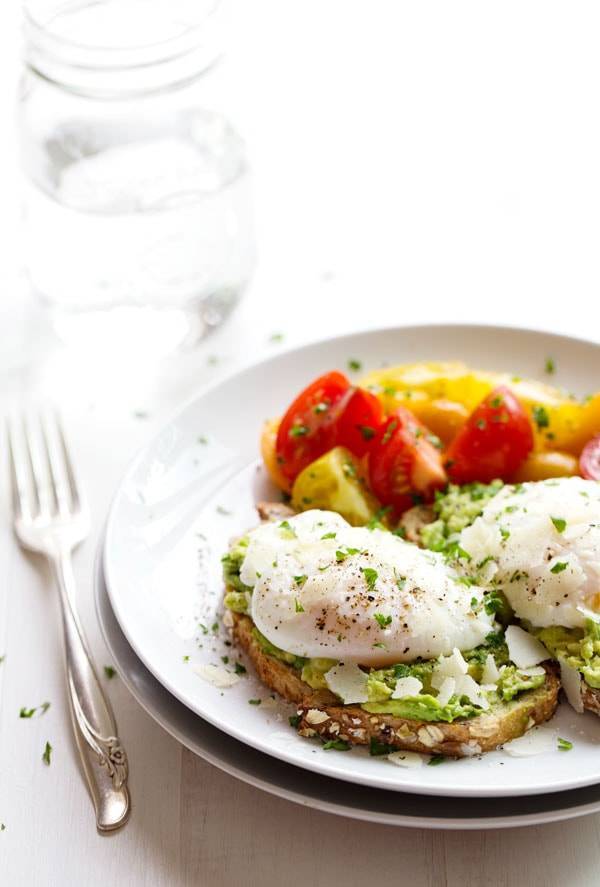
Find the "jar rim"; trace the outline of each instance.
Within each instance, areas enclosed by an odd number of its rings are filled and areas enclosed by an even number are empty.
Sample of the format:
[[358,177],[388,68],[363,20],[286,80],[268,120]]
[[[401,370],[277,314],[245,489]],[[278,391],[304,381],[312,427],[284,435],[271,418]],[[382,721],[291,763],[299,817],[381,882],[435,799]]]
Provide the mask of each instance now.
[[[24,7],[25,62],[34,73],[53,84],[84,95],[106,98],[116,98],[164,90],[194,80],[212,67],[222,54],[222,29],[221,0],[206,0],[196,6],[204,12],[199,20],[187,22],[183,14],[178,20],[167,8],[167,4],[177,11],[177,0],[168,0],[162,6],[162,16],[139,23],[144,33],[158,35],[161,29],[172,32],[160,39],[132,42],[121,42],[117,39],[112,45],[105,45],[101,36],[97,42],[74,39],[52,29],[32,16],[31,8]],[[73,0],[54,6],[54,17],[73,15],[80,16],[79,21],[69,22],[66,26],[86,34],[103,31],[110,34],[114,29],[116,10],[114,0]],[[141,0],[129,0],[125,27],[119,31],[119,36],[132,34],[138,30]],[[189,10],[189,4],[182,0],[182,9]],[[92,17],[86,21],[85,17],[89,12]],[[157,4],[150,8],[156,13]]]
[[58,18],[65,12],[79,8],[83,9],[87,6],[99,7],[105,0],[75,0],[75,2],[65,3],[57,7],[49,18],[45,22],[33,15],[32,3],[23,3],[22,12],[26,37],[38,37],[55,45],[84,51],[88,53],[112,53],[116,55],[141,51],[149,50],[172,44],[192,34],[208,27],[212,24],[211,20],[216,16],[219,11],[221,4],[220,0],[209,0],[209,7],[199,21],[189,23],[176,34],[154,40],[128,44],[121,46],[114,44],[106,44],[71,38],[51,29],[47,26],[54,20]]

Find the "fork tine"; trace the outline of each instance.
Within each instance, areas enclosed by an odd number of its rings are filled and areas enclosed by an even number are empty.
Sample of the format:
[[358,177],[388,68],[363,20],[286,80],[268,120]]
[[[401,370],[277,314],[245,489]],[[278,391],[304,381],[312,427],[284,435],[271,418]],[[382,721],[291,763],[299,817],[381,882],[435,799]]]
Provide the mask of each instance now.
[[31,507],[27,497],[25,477],[26,469],[24,461],[20,457],[20,449],[17,444],[15,430],[10,420],[6,419],[6,424],[10,469],[12,498],[14,517],[17,518],[29,517],[31,514]]
[[71,497],[74,508],[81,509],[84,507],[83,496],[80,491],[80,487],[78,482],[77,477],[69,452],[67,445],[63,427],[58,413],[55,413],[55,419],[58,439],[62,453],[66,473],[70,488]]
[[70,508],[70,495],[65,480],[68,473],[62,457],[60,449],[56,445],[58,435],[56,415],[53,419],[54,431],[51,430],[50,416],[47,414],[41,418],[42,435],[46,458],[54,499],[58,513],[64,516],[69,514]]
[[34,496],[37,503],[37,512],[39,516],[46,517],[50,515],[51,509],[48,480],[41,461],[39,450],[31,425],[27,418],[23,416],[23,433],[28,460],[34,482]]

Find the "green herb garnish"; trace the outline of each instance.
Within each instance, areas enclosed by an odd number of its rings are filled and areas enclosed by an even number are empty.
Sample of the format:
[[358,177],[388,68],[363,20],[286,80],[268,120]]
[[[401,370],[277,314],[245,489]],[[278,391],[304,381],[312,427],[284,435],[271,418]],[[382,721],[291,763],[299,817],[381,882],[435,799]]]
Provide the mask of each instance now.
[[551,573],[556,574],[563,572],[568,566],[568,562],[562,562],[558,561],[551,569]]
[[373,615],[375,619],[381,628],[385,628],[392,623],[392,616],[390,615],[385,616],[385,614],[377,613]]
[[378,572],[372,568],[367,567],[365,568],[361,567],[360,569],[364,576],[369,590],[372,591],[378,578]]
[[51,754],[53,749],[50,743],[47,741],[45,745],[45,748],[43,753],[42,758],[45,764],[49,766],[51,762]]
[[567,523],[565,519],[556,517],[551,517],[551,521],[558,532],[561,533],[566,529]]

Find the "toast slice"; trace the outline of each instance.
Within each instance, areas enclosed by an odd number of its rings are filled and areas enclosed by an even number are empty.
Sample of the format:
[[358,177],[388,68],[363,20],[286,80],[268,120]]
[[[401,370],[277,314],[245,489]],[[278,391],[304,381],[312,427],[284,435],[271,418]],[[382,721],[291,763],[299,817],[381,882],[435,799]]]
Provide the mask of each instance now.
[[246,652],[262,682],[289,702],[296,704],[298,718],[297,729],[300,735],[307,737],[321,736],[324,740],[344,740],[350,744],[363,745],[381,744],[392,750],[405,750],[456,757],[466,757],[492,750],[512,739],[521,736],[531,727],[550,719],[555,712],[560,684],[556,664],[545,662],[546,678],[542,687],[525,692],[499,709],[466,719],[460,719],[451,723],[419,721],[382,714],[374,715],[357,705],[344,705],[329,691],[315,690],[302,680],[299,671],[286,663],[265,653],[254,636],[252,620],[246,614],[232,613],[234,641]]

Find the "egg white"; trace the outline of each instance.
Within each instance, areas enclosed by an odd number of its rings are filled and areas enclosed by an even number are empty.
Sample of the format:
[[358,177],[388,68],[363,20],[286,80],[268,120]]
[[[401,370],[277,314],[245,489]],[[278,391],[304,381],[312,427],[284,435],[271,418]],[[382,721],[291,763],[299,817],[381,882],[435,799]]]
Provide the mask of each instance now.
[[471,557],[470,568],[489,558],[484,568],[485,580],[501,587],[517,616],[537,627],[557,625],[569,628],[582,627],[590,614],[600,613],[600,483],[576,477],[528,483],[515,487],[506,486],[487,504],[481,516],[461,533],[460,544]]
[[[302,657],[326,657],[373,667],[449,654],[455,647],[465,651],[482,643],[493,627],[493,618],[485,613],[482,603],[483,589],[462,584],[458,575],[440,555],[420,549],[387,531],[352,527],[336,513],[312,510],[288,519],[291,531],[277,522],[264,524],[251,532],[240,580],[253,588],[251,616],[259,631],[281,649]],[[344,557],[349,548],[358,551]]]

